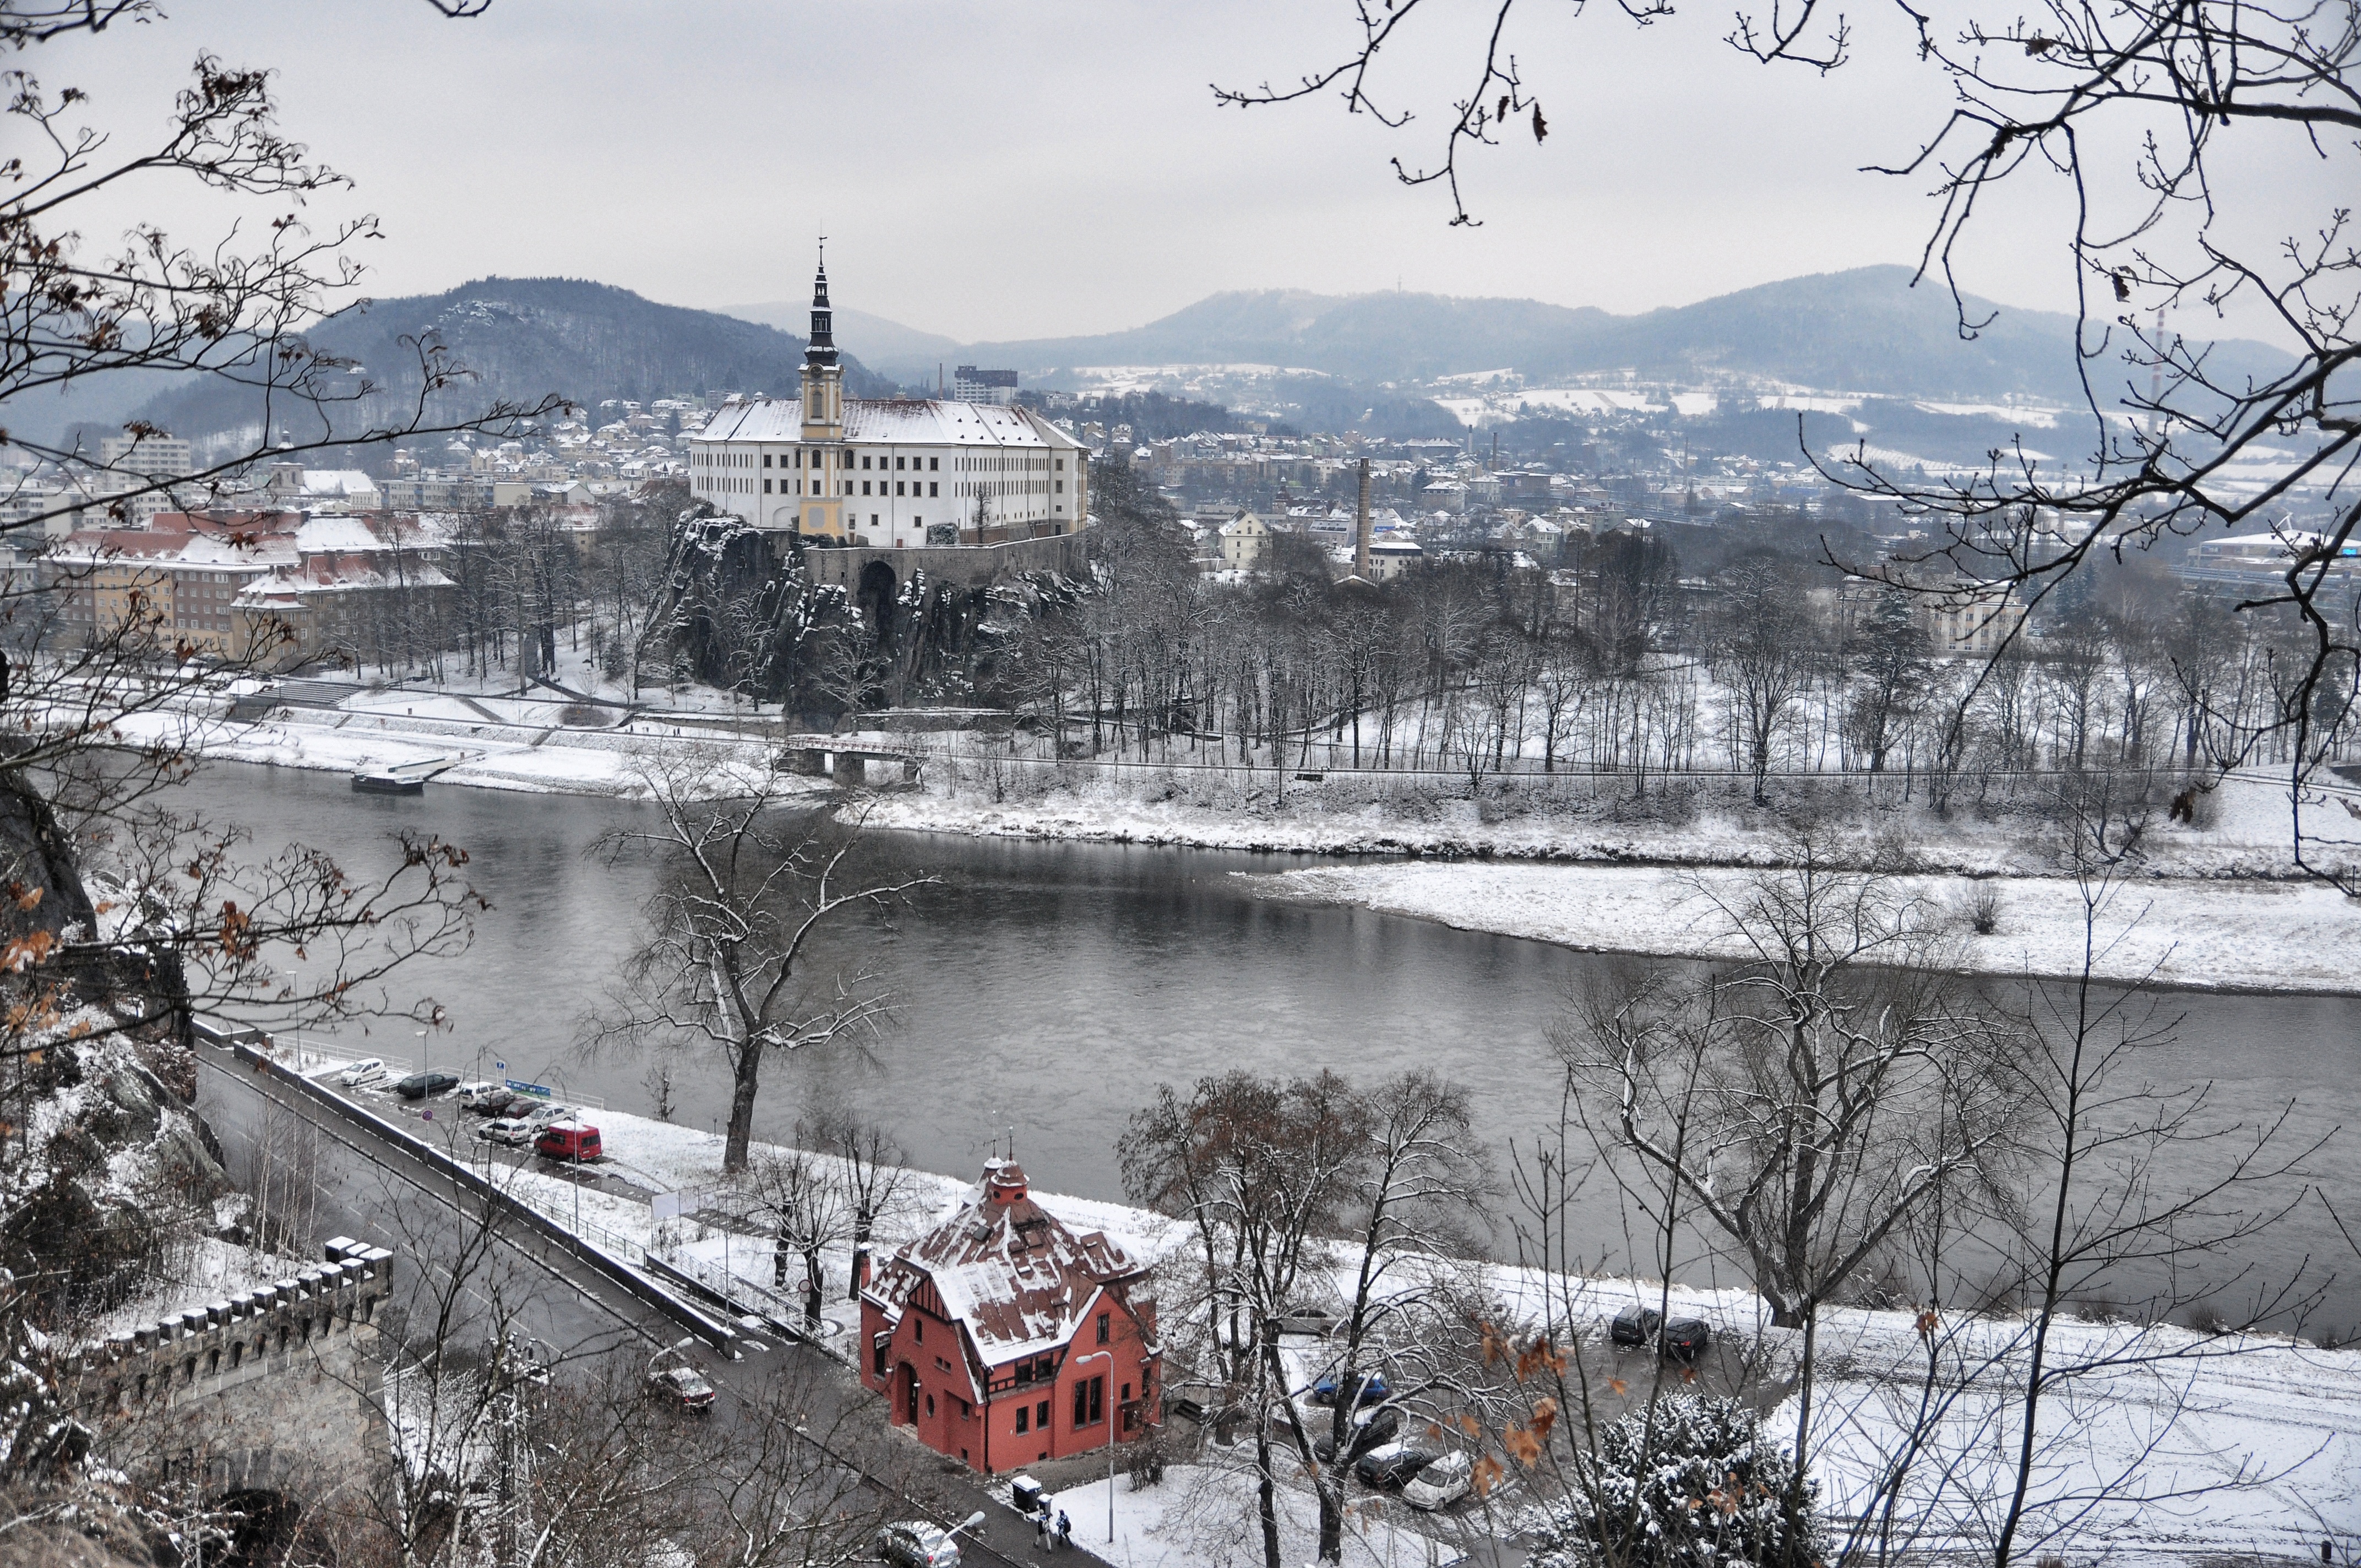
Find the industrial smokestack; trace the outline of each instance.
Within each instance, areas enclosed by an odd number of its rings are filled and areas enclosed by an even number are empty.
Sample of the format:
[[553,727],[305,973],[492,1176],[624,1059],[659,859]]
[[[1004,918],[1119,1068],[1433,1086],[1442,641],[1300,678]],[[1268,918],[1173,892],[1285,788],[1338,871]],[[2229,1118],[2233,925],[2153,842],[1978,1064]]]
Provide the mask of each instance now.
[[1369,459],[1363,457],[1358,464],[1358,493],[1356,526],[1355,575],[1366,581],[1370,580],[1371,524],[1369,501],[1370,487]]

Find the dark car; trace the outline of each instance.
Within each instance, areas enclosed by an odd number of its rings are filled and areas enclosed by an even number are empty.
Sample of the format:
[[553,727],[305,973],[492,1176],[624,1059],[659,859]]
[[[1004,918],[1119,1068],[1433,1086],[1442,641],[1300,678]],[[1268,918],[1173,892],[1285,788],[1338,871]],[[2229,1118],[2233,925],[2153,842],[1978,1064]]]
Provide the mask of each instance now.
[[1365,1485],[1374,1488],[1392,1488],[1403,1486],[1432,1462],[1441,1457],[1442,1450],[1411,1442],[1399,1441],[1380,1445],[1361,1455],[1354,1466],[1355,1475]]
[[1694,1363],[1709,1346],[1711,1336],[1709,1325],[1700,1318],[1674,1319],[1664,1325],[1660,1337],[1660,1354],[1668,1358],[1686,1363]]
[[412,1100],[441,1095],[457,1087],[459,1080],[455,1074],[439,1071],[423,1071],[404,1078],[396,1084],[396,1091],[402,1098]]
[[[1358,1405],[1364,1407],[1380,1402],[1391,1392],[1382,1375],[1373,1373],[1361,1379]],[[1339,1396],[1339,1381],[1333,1374],[1317,1380],[1310,1394],[1310,1402],[1316,1406],[1332,1409],[1337,1402]]]
[[652,1370],[648,1375],[647,1383],[651,1395],[660,1401],[686,1414],[704,1415],[715,1403],[716,1393],[711,1384],[693,1368],[685,1365],[675,1365]]
[[1662,1314],[1652,1309],[1635,1306],[1624,1310],[1617,1314],[1610,1324],[1610,1340],[1613,1344],[1625,1346],[1644,1346],[1653,1342],[1663,1322]]
[[[1372,1450],[1392,1442],[1400,1434],[1400,1420],[1398,1411],[1391,1408],[1381,1407],[1355,1428],[1347,1451],[1347,1459],[1356,1459]],[[1333,1434],[1320,1436],[1313,1445],[1315,1454],[1323,1464],[1332,1462],[1336,1454]]]

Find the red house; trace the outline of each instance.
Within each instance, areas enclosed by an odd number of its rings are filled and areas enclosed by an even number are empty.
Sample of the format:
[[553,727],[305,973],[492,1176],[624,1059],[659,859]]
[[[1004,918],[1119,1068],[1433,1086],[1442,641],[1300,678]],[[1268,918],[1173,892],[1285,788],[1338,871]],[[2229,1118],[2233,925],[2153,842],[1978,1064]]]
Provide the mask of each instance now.
[[1097,1231],[1077,1234],[1029,1199],[1023,1172],[1016,1163],[987,1161],[981,1192],[949,1221],[895,1252],[862,1291],[865,1383],[888,1398],[895,1425],[911,1425],[928,1446],[987,1473],[1093,1451],[1141,1435],[1154,1420],[1160,1357],[1146,1266],[1119,1244]]

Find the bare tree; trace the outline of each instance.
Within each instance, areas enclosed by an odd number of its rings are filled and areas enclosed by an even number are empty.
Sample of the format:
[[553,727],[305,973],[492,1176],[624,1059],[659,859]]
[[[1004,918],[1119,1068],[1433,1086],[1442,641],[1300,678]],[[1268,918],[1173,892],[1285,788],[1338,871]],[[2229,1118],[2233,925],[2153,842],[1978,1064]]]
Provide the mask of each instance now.
[[1340,1229],[1368,1142],[1363,1107],[1344,1080],[1332,1073],[1282,1083],[1241,1071],[1201,1080],[1186,1102],[1166,1085],[1153,1105],[1134,1114],[1120,1146],[1127,1194],[1190,1224],[1205,1267],[1189,1290],[1203,1311],[1207,1368],[1222,1382],[1225,1407],[1218,1420],[1240,1415],[1253,1425],[1257,1515],[1268,1568],[1281,1568],[1278,1508],[1279,1453],[1271,1441],[1281,1409],[1296,1395],[1279,1355],[1280,1321],[1316,1284],[1323,1240]]
[[1797,604],[1796,583],[1769,562],[1751,562],[1732,571],[1708,633],[1713,639],[1706,651],[1728,694],[1736,762],[1752,773],[1753,804],[1768,805],[1768,776],[1778,742],[1789,725],[1792,707],[1808,688],[1811,674],[1811,624]]
[[829,1158],[799,1148],[768,1153],[754,1161],[747,1175],[746,1194],[773,1226],[774,1244],[774,1287],[785,1288],[790,1255],[801,1261],[805,1320],[815,1331],[820,1320],[824,1288],[821,1255],[827,1248],[851,1238],[853,1215],[851,1199],[842,1174]]
[[860,913],[888,909],[913,889],[937,880],[923,873],[870,881],[858,874],[859,823],[846,828],[785,793],[775,772],[747,772],[737,755],[719,748],[685,747],[640,757],[636,773],[654,806],[654,825],[617,829],[601,840],[602,853],[654,855],[662,878],[647,906],[648,933],[630,962],[612,1009],[596,1023],[600,1036],[684,1042],[717,1053],[732,1075],[723,1169],[746,1169],[762,1067],[768,1052],[806,1049],[881,1024],[886,1002],[865,972],[839,969],[815,975],[806,968],[817,934]]

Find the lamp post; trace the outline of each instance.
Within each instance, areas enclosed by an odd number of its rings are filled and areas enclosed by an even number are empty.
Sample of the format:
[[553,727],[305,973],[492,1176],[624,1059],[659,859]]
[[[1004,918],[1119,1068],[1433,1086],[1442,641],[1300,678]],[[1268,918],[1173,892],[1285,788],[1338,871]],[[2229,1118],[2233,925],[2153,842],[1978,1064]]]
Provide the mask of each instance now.
[[[1108,1508],[1109,1530],[1108,1540],[1111,1545],[1115,1541],[1115,1413],[1112,1400],[1104,1398],[1103,1394],[1103,1407],[1107,1423],[1107,1447],[1109,1488]],[[1113,1358],[1111,1350],[1089,1353],[1074,1358],[1077,1366],[1092,1359],[1103,1359],[1107,1363],[1105,1392],[1111,1392],[1113,1385]]]
[[412,1031],[420,1042],[417,1071],[423,1073],[427,1069],[426,1041],[429,1030],[423,1028]]

